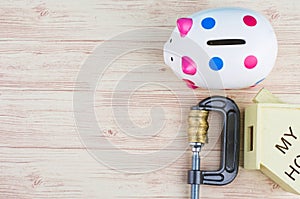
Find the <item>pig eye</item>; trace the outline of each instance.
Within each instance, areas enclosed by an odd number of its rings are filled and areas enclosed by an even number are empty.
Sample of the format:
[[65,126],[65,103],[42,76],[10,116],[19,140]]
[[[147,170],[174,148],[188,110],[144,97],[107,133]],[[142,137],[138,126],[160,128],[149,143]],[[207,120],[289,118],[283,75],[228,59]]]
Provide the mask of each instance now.
[[172,38],[168,41],[171,43],[172,43]]
[[173,63],[173,57],[170,58]]

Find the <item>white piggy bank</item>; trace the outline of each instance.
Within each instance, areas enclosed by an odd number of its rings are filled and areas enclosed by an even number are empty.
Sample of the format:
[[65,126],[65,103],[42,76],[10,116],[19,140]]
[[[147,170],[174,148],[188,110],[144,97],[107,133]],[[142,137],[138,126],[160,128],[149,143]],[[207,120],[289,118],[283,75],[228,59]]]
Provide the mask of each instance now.
[[181,18],[177,20],[177,26],[174,30],[170,38],[164,46],[164,59],[166,64],[172,68],[176,75],[185,81],[190,88],[195,88],[200,87],[210,89],[238,89],[253,86],[264,80],[271,71],[275,63],[277,52],[277,43],[276,36],[272,27],[267,19],[261,15],[251,10],[239,8],[220,8],[216,9],[205,10],[194,14],[187,18]]

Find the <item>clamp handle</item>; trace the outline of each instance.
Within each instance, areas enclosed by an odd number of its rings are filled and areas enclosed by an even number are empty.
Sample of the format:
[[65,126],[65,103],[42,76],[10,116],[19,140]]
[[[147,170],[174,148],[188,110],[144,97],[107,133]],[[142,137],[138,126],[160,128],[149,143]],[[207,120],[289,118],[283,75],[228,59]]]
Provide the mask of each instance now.
[[222,144],[221,165],[220,169],[216,171],[200,171],[200,183],[210,185],[224,185],[228,184],[234,180],[238,173],[239,163],[240,134],[240,112],[238,107],[233,100],[225,97],[219,96],[213,96],[203,100],[199,103],[197,108],[201,110],[214,111],[221,112],[224,117],[224,124],[222,132]]

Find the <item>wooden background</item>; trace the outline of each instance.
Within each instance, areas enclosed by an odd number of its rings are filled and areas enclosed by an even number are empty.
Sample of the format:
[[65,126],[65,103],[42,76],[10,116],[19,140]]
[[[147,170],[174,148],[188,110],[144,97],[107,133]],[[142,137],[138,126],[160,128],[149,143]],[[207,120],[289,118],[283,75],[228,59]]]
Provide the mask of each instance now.
[[[164,150],[176,151],[188,144],[183,140],[181,146],[165,149],[166,142],[172,142],[175,132],[185,138],[186,132],[177,132],[181,124],[185,127],[188,108],[212,93],[198,88],[194,93],[186,90],[184,83],[177,79],[169,68],[163,64],[162,50],[141,50],[124,55],[114,62],[106,72],[102,74],[102,83],[98,85],[95,95],[95,112],[101,125],[102,139],[108,139],[112,144],[111,150],[122,150],[132,153],[140,153],[140,168],[145,168],[145,172],[140,174],[122,172],[103,164],[88,152],[77,131],[73,105],[73,95],[77,75],[86,60],[98,45],[125,31],[151,27],[166,29],[171,33],[177,19],[203,9],[225,6],[241,6],[256,10],[264,14],[271,22],[277,34],[279,46],[278,57],[275,68],[265,81],[255,88],[234,91],[228,90],[225,94],[236,101],[242,112],[261,87],[265,87],[281,99],[289,103],[300,103],[300,63],[300,3],[296,0],[282,1],[276,0],[254,1],[222,0],[182,1],[170,0],[166,1],[154,0],[107,0],[73,1],[69,0],[37,1],[30,0],[18,1],[5,0],[0,2],[0,157],[0,199],[16,198],[20,199],[35,198],[158,198],[189,198],[189,187],[186,183],[186,172],[190,167],[190,151],[186,150],[169,165],[161,165],[161,160],[154,161],[152,165],[163,168],[147,171],[148,165],[143,164],[143,154],[153,151]],[[144,126],[151,125],[150,107],[160,105],[165,111],[165,125],[162,131],[148,139],[136,139],[129,136],[130,132],[123,133],[115,123],[111,105],[111,101],[114,88],[134,67],[149,63],[153,64],[154,69],[136,73],[137,77],[161,77],[162,74],[170,78],[165,81],[172,81],[171,88],[164,87],[165,82],[143,85],[144,79],[140,78],[141,87],[135,91],[129,90],[130,98],[121,100],[118,108],[129,108],[128,116],[142,131]],[[201,186],[201,198],[230,198],[234,199],[253,198],[295,199],[300,197],[286,192],[258,171],[246,171],[243,167],[243,156],[241,151],[240,171],[236,180],[229,185],[223,187]],[[210,144],[204,147],[202,165],[205,169],[217,168],[219,153],[218,141],[220,128],[217,116],[212,115],[210,119],[211,123]],[[169,35],[165,33],[155,41],[163,45]],[[119,157],[114,160],[126,166],[126,159]],[[181,93],[185,98],[178,98],[175,93]]]

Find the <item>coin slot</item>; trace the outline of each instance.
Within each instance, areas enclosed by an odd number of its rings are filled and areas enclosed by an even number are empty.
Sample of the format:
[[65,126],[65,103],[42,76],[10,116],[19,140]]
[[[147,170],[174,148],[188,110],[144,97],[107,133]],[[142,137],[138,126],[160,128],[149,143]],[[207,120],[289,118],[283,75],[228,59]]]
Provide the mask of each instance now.
[[242,39],[223,39],[219,40],[211,40],[207,41],[207,45],[213,46],[228,45],[242,45],[246,44],[246,41]]

